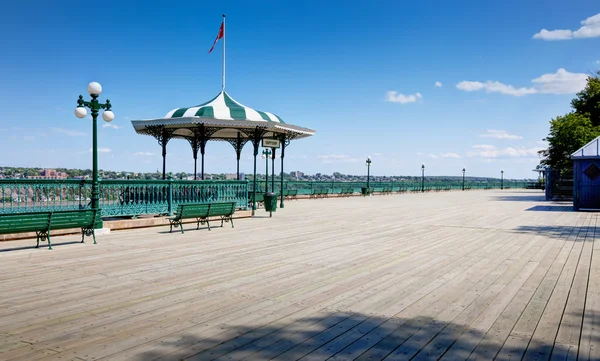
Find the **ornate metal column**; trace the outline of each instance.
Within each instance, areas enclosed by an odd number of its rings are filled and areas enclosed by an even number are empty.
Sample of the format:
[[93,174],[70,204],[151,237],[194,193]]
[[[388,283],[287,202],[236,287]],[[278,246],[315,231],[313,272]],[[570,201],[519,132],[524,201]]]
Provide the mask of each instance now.
[[253,202],[252,211],[252,215],[256,214],[255,213],[256,207],[256,168],[257,164],[256,163],[257,159],[256,159],[259,152],[260,141],[266,132],[266,128],[259,128],[257,125],[252,131],[250,135],[250,140],[253,145],[254,164],[253,179],[253,195],[252,204]]
[[286,147],[290,144],[290,142],[293,137],[292,135],[288,134],[281,134],[280,138],[281,144],[281,176],[280,183],[281,187],[280,192],[281,192],[280,203],[280,208],[284,208],[284,159],[285,151]]
[[201,179],[204,180],[204,162],[205,148],[207,143],[215,132],[219,130],[219,128],[206,127],[203,123],[194,128],[193,131],[193,138],[187,138],[192,148],[194,159],[194,179],[197,180],[197,158],[198,152],[200,149],[201,157]]
[[238,131],[237,138],[231,139],[227,139],[227,140],[234,148],[236,152],[237,165],[236,169],[237,177],[238,181],[240,177],[239,164],[242,150],[244,146],[250,139],[246,138],[242,138],[241,134],[242,133]]
[[163,165],[162,174],[162,179],[165,180],[166,178],[166,154],[167,154],[166,150],[167,144],[172,137],[174,130],[172,129],[168,129],[161,125],[150,125],[145,127],[148,131],[148,134],[151,134],[158,142],[160,146],[161,144],[162,150]]

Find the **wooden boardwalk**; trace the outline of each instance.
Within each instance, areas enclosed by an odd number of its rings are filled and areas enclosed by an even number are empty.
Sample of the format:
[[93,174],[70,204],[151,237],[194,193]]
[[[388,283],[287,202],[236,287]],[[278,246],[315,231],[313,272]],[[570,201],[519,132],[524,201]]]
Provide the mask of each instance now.
[[77,243],[79,236],[54,237],[55,250],[27,248],[36,242],[29,240],[0,243],[0,360],[292,360],[493,360],[600,360],[600,241],[596,244],[597,213],[571,213],[569,205],[543,202],[540,191],[478,191],[290,201],[270,219],[259,209],[257,218],[235,220],[236,229],[228,227],[186,232],[169,234],[167,227],[120,231],[98,238],[98,245]]

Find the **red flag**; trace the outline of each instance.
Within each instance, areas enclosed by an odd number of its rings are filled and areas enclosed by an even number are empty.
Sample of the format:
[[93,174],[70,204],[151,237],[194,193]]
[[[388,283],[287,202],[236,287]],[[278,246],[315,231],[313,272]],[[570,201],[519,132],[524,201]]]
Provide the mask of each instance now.
[[223,38],[224,34],[224,22],[223,22],[220,27],[220,28],[219,32],[214,42],[212,47],[211,48],[208,53],[210,54],[214,48],[219,39]]

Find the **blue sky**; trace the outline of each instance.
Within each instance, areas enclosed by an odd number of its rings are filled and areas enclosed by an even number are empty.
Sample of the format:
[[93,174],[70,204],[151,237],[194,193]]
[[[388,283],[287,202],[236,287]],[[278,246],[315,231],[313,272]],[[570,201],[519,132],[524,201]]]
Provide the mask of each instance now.
[[[170,109],[198,104],[213,98],[221,89],[221,42],[212,54],[207,54],[218,31],[222,13],[227,14],[227,92],[247,106],[276,113],[287,122],[317,130],[314,137],[293,142],[286,153],[286,171],[364,174],[366,155],[373,157],[373,175],[418,175],[423,161],[429,175],[460,175],[464,166],[470,175],[497,176],[502,168],[508,178],[535,177],[531,170],[539,163],[535,152],[541,148],[551,118],[568,112],[571,98],[585,83],[585,75],[600,67],[600,14],[600,5],[596,0],[468,1],[429,1],[416,2],[380,1],[302,1],[127,2],[24,1],[5,4],[0,15],[0,141],[0,165],[91,168],[91,121],[73,116],[78,94],[85,94],[89,81],[98,81],[105,87],[101,99],[110,98],[116,117],[111,126],[99,128],[100,168],[113,170],[154,171],[161,168],[160,148],[154,139],[134,133],[130,120],[163,117]],[[235,172],[235,153],[231,145],[215,142],[207,145],[206,172]],[[192,152],[187,142],[174,140],[168,146],[167,171],[193,171]],[[248,173],[252,171],[251,146],[245,146],[240,169]]]

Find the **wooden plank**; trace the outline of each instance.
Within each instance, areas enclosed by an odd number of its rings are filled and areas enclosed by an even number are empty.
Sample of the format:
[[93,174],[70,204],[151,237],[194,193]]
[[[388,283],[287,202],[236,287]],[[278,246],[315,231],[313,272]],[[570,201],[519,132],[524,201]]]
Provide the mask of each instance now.
[[[529,344],[553,330],[557,343],[552,357],[570,357],[560,350],[578,350],[580,358],[597,359],[600,267],[596,242],[580,242],[580,237],[595,237],[596,215],[591,213],[528,211],[543,203],[534,200],[506,201],[512,197],[531,197],[532,193],[481,191],[397,195],[291,202],[274,217],[236,220],[236,227],[169,235],[159,228],[119,231],[103,237],[98,245],[87,244],[58,247],[52,252],[28,249],[0,254],[0,359],[101,359],[110,360],[191,358],[232,360],[295,359],[351,359],[372,357],[393,359],[434,357],[484,359],[520,358]],[[11,247],[28,244],[30,240],[11,242]],[[78,236],[64,236],[61,241],[78,241]]]

